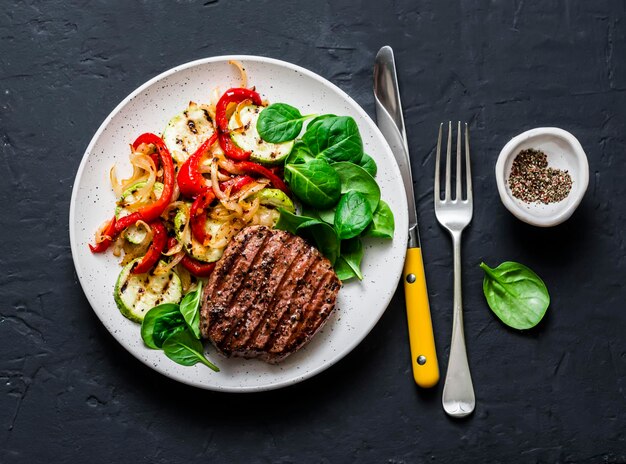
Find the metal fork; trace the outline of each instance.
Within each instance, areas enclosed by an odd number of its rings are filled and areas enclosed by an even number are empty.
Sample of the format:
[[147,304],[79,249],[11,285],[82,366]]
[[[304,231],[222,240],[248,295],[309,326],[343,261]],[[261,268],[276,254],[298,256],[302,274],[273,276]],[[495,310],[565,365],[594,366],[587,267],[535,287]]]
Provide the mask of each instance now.
[[458,123],[457,134],[456,167],[456,196],[452,199],[451,184],[451,163],[452,127],[449,121],[448,132],[445,177],[445,197],[441,200],[440,179],[440,165],[443,122],[440,126],[437,147],[434,189],[434,202],[436,217],[439,223],[450,233],[453,245],[454,265],[454,283],[453,326],[449,360],[442,397],[442,405],[447,414],[454,417],[462,417],[471,414],[475,407],[475,396],[468,362],[464,336],[463,321],[461,274],[461,240],[462,232],[472,219],[473,211],[473,204],[469,144],[469,134],[467,122],[465,126],[466,199],[462,198],[461,143],[461,122]]

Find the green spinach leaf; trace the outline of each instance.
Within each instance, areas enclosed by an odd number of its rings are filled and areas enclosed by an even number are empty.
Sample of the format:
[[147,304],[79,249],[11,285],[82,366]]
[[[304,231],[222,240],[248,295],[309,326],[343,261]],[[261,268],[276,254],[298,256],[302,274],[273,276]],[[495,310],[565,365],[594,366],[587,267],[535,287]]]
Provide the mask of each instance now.
[[304,203],[317,209],[326,209],[335,205],[338,201],[341,195],[341,181],[339,176],[329,163],[320,159],[315,159],[303,164],[287,164],[285,167],[285,179],[289,185],[293,193]]
[[308,130],[308,127],[316,123],[325,119],[334,118],[338,117],[337,116],[333,114],[323,114],[316,117],[309,121],[307,128]]
[[[355,277],[362,281],[363,277],[360,267],[363,256],[363,246],[361,240],[357,238],[346,240],[341,240],[341,254],[337,261],[343,261],[350,269]],[[348,280],[344,278],[343,280]]]
[[340,241],[336,232],[333,227],[321,221],[314,219],[305,222],[298,226],[297,233],[304,238],[315,244],[319,251],[333,264],[335,263],[339,255],[340,249]]
[[504,262],[493,270],[483,262],[479,265],[485,272],[483,283],[483,291],[490,308],[502,322],[513,328],[522,330],[531,328],[537,325],[545,315],[550,302],[549,294],[545,284],[537,274],[527,267],[519,263],[513,262]]
[[373,177],[362,168],[353,163],[345,162],[338,162],[331,165],[338,174],[341,181],[341,193],[344,194],[350,191],[354,191],[362,193],[367,199],[370,206],[371,212],[376,211],[380,198],[380,189]]
[[372,222],[365,231],[366,236],[386,238],[393,238],[395,227],[395,223],[393,214],[388,204],[382,200],[380,200],[378,207],[374,213]]
[[337,234],[340,239],[348,239],[356,237],[361,234],[372,221],[372,210],[366,197],[361,193],[357,191],[349,191],[341,197],[335,213],[334,224]]
[[199,281],[197,289],[195,291],[187,293],[180,303],[180,312],[183,316],[187,324],[196,338],[200,339],[201,336],[199,324],[200,320],[200,310],[202,294],[202,281]]
[[352,268],[341,255],[337,260],[334,265],[335,272],[340,280],[344,282],[357,276]]
[[364,153],[359,163],[358,163],[360,167],[361,167],[373,177],[375,177],[377,173],[377,166],[373,158],[367,154],[365,153]]
[[283,103],[277,103],[269,106],[262,110],[258,117],[257,128],[258,132],[262,139],[268,142],[275,143],[280,143],[293,140],[299,135],[302,129],[303,123],[306,119],[313,117],[315,115],[309,115],[303,116],[297,108]]
[[319,210],[317,213],[320,219],[325,222],[332,225],[334,224],[334,218],[336,210],[335,206],[333,208],[325,210]]
[[304,223],[317,220],[313,217],[309,217],[305,215],[297,215],[279,206],[278,211],[280,212],[280,216],[275,226],[276,229],[283,230],[287,231],[293,234],[297,234],[298,227]]
[[177,363],[186,366],[191,366],[200,362],[216,372],[219,372],[219,368],[205,358],[204,352],[204,348],[201,341],[195,338],[193,334],[188,330],[184,330],[176,333],[167,338],[163,344],[162,348],[166,356]]
[[160,349],[167,338],[172,335],[186,329],[185,319],[181,313],[177,304],[169,303],[156,306],[148,311],[145,316],[141,326],[141,335],[144,342],[147,346],[153,349]]
[[340,242],[333,227],[314,217],[296,215],[282,208],[278,208],[280,215],[279,219],[275,226],[276,229],[285,230],[294,234],[299,235],[315,244],[319,251],[333,263],[335,262],[339,254]]
[[285,161],[285,164],[304,164],[316,158],[311,152],[305,143],[298,139],[294,144],[291,151]]
[[361,160],[363,153],[363,143],[356,123],[352,117],[344,116],[327,116],[329,117],[318,118],[308,125],[302,139],[315,155],[322,155],[328,159],[335,161],[348,161],[357,163]]

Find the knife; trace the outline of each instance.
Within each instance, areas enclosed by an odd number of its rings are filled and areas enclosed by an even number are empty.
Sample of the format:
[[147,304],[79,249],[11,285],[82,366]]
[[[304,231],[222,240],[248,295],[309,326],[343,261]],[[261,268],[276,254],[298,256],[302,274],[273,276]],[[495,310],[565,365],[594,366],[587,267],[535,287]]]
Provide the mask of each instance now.
[[403,276],[413,375],[417,385],[424,388],[434,387],[439,379],[439,373],[423,261],[421,251],[409,153],[400,97],[393,51],[391,47],[385,45],[379,51],[376,57],[374,69],[374,92],[376,103],[377,124],[388,143],[399,166],[407,196],[409,223],[409,236]]

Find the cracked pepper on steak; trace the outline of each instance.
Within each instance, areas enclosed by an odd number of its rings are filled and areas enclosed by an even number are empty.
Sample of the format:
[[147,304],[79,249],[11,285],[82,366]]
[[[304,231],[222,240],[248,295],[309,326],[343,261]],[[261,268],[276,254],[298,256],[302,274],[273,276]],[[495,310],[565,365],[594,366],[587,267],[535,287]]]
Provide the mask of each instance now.
[[306,344],[324,324],[333,310],[341,284],[329,260],[316,249],[301,238],[285,231],[273,230],[263,226],[253,226],[242,229],[233,239],[218,262],[204,290],[200,324],[203,337],[208,339],[223,355],[250,358],[258,358],[271,363],[277,363]]

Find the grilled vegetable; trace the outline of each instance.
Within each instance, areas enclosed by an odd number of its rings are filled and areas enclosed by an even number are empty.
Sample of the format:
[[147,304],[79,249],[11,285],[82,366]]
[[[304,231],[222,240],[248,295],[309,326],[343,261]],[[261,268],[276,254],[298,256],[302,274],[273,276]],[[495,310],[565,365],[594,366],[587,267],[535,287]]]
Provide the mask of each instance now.
[[137,258],[126,265],[122,270],[117,280],[114,291],[115,301],[121,313],[129,319],[138,322],[142,321],[146,312],[155,306],[164,303],[179,303],[182,297],[182,285],[180,279],[176,273],[172,271],[162,275],[142,274],[133,274],[132,270],[142,258]]
[[[145,185],[145,182],[140,182],[130,187],[119,197],[115,211],[115,215],[116,219],[129,215],[132,212],[124,205],[131,204],[135,201],[134,193]],[[132,225],[124,231],[124,237],[130,242],[134,244],[139,244],[145,239],[147,232],[142,228]],[[155,182],[153,190],[156,198],[159,199],[163,191],[163,184],[159,182]]]
[[[229,124],[229,128],[231,131],[231,137],[235,144],[244,150],[250,152],[250,160],[265,164],[282,164],[291,151],[294,144],[293,140],[281,143],[271,143],[262,139],[257,130],[258,119],[264,110],[260,106],[250,105],[242,108],[239,112],[232,115]],[[238,116],[240,121],[236,120]]]
[[187,109],[173,117],[168,123],[163,133],[163,139],[171,154],[177,167],[180,167],[187,159],[192,154],[216,131],[208,112],[202,107],[191,101]]

